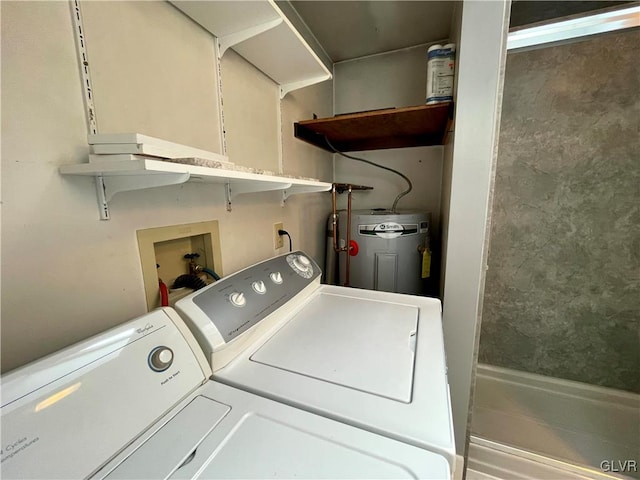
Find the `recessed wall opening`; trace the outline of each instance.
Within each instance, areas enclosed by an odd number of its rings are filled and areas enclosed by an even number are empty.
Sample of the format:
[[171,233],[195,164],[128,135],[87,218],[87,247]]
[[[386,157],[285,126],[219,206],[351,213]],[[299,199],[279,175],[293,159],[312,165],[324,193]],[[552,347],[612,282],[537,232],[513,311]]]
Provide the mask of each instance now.
[[[144,282],[147,310],[150,311],[161,306],[161,299],[159,287],[159,279],[169,288],[169,304],[171,305],[180,298],[192,292],[191,288],[172,288],[176,279],[182,275],[193,273],[189,265],[191,261],[201,267],[222,275],[222,263],[220,249],[219,230],[217,221],[195,223],[147,229],[137,231],[137,236]],[[195,274],[206,283],[210,283],[214,279],[203,271]]]

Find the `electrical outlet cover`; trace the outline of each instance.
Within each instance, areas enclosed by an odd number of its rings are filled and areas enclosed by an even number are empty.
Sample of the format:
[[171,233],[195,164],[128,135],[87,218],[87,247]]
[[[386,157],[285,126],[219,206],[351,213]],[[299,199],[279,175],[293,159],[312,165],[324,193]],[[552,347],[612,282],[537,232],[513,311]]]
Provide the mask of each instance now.
[[274,226],[274,247],[276,250],[284,247],[284,241],[283,236],[279,235],[278,232],[279,230],[283,230],[283,223],[281,222],[279,223],[275,223]]

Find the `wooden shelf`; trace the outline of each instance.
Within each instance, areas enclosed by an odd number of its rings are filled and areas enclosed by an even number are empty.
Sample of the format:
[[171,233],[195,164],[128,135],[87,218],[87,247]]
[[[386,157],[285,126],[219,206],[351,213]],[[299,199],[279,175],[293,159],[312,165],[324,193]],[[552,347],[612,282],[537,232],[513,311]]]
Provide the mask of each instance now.
[[294,123],[294,134],[298,138],[328,151],[333,151],[326,143],[325,136],[337,150],[344,152],[422,146],[443,145],[452,115],[452,102],[446,102],[437,104],[379,110],[334,116],[335,117],[302,121]]
[[109,219],[108,201],[118,192],[150,188],[184,183],[190,181],[218,184],[225,187],[227,209],[231,211],[231,201],[236,195],[276,190],[282,192],[282,203],[291,195],[327,191],[331,189],[332,184],[318,181],[254,173],[224,168],[214,168],[157,160],[124,160],[120,161],[106,159],[88,163],[60,166],[60,173],[67,175],[95,176],[101,218],[105,220]]

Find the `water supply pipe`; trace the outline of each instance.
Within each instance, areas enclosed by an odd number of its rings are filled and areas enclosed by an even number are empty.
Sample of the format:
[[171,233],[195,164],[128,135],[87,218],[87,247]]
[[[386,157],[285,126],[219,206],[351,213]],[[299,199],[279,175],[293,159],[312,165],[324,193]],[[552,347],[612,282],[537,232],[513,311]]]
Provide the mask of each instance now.
[[344,286],[350,286],[350,267],[351,231],[352,194],[353,189],[351,184],[347,186],[348,194],[347,217],[347,235],[346,244],[343,248],[338,246],[337,230],[338,226],[337,203],[337,188],[335,182],[332,186],[332,204],[333,248],[336,253],[347,252],[345,275],[345,282]]

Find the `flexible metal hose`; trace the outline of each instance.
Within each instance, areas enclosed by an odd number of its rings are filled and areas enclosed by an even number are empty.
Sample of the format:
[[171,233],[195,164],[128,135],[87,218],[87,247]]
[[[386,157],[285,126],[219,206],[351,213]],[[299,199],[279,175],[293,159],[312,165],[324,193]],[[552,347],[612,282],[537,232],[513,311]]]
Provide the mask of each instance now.
[[346,154],[336,149],[331,143],[325,135],[325,140],[328,146],[336,153],[342,156],[347,158],[365,163],[378,168],[392,172],[400,176],[407,182],[408,186],[407,190],[400,193],[395,199],[392,206],[391,211],[392,213],[396,213],[397,204],[402,197],[406,195],[412,191],[412,183],[409,178],[400,172],[389,167],[384,166],[365,159]]

